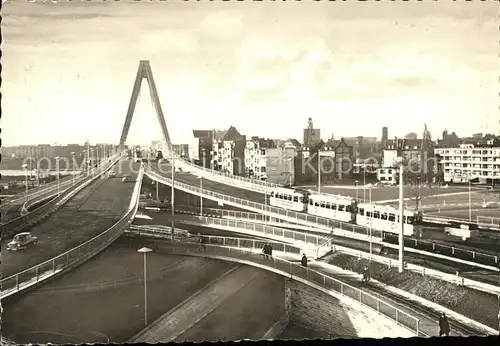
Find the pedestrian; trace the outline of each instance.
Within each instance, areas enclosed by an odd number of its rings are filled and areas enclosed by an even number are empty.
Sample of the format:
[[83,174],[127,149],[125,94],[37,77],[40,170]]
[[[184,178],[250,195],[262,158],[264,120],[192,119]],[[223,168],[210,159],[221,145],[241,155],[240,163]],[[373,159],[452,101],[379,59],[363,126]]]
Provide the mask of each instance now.
[[450,330],[450,329],[447,317],[443,311],[439,319],[439,326],[440,330],[439,332],[439,336],[444,336],[442,335],[449,336]]
[[265,243],[262,249],[262,252],[265,259],[268,259],[268,243]]
[[361,280],[365,283],[367,283],[369,280],[369,271],[367,266],[364,266],[363,271],[363,280]]
[[200,245],[200,251],[205,252],[206,252],[206,247],[205,243],[206,243],[205,237],[204,237],[200,235],[199,241]]
[[308,266],[308,262],[307,258],[305,254],[304,253],[301,260],[301,264],[303,267],[307,267]]
[[272,254],[273,248],[271,244],[269,242],[268,245],[268,251],[269,259],[273,258],[272,257]]

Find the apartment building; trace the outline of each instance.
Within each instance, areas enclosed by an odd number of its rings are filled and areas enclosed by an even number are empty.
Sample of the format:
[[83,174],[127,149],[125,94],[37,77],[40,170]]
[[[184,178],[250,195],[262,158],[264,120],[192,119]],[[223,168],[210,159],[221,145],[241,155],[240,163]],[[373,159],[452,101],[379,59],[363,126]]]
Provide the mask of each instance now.
[[445,182],[455,183],[466,182],[470,180],[477,181],[480,183],[489,183],[500,180],[500,147],[477,146],[470,144],[463,144],[458,147],[452,148],[435,148],[436,155],[440,155],[440,163],[443,173]]
[[211,165],[214,170],[218,170],[230,174],[244,176],[246,172],[245,165],[245,158],[246,136],[242,135],[232,126],[226,131],[219,131],[215,133],[211,151],[212,159]]
[[283,146],[279,148],[266,148],[266,179],[268,182],[285,185],[295,185],[295,156],[296,152],[294,147],[287,147]]
[[272,148],[276,148],[275,142],[274,140],[258,138],[259,137],[252,137],[246,144],[244,152],[244,155],[246,174],[248,177],[252,177],[259,180],[267,180],[267,159],[268,149]]

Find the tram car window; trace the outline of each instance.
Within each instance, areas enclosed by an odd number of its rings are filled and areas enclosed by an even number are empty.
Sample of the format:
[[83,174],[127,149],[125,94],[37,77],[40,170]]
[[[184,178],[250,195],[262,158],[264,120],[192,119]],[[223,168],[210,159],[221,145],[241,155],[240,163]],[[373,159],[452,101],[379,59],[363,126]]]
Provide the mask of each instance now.
[[[384,232],[399,234],[399,218],[400,220],[399,210],[393,207],[373,204],[364,204],[360,203],[358,206],[358,210],[356,218],[356,223],[361,226],[368,227]],[[405,210],[403,220],[405,224],[404,229],[404,234],[407,236],[413,236],[414,232],[413,224],[414,222],[414,212],[409,210]]]
[[314,215],[345,222],[354,222],[355,216],[350,212],[350,208],[354,201],[354,200],[348,197],[333,195],[314,194],[309,197],[309,203],[307,211],[309,214]]
[[286,188],[275,188],[269,193],[270,201],[270,205],[273,206],[299,212],[303,212],[308,208],[306,208],[308,200],[307,197],[307,193],[297,190]]

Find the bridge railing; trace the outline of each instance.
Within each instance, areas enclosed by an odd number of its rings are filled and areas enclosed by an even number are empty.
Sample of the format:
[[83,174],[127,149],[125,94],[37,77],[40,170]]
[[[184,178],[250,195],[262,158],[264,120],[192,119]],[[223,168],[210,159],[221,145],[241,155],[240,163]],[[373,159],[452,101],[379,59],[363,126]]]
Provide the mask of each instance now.
[[200,166],[194,164],[182,158],[177,156],[175,160],[180,160],[183,164],[188,166],[196,170],[201,171],[214,176],[221,176],[219,177],[230,179],[234,181],[240,181],[249,184],[265,187],[267,186],[269,188],[282,187],[283,185],[272,183],[265,181],[260,180],[252,179],[231,174],[225,173],[215,170],[210,169]]
[[[202,237],[208,241],[202,245],[208,245],[227,246],[241,248],[248,248],[257,250],[261,250],[266,243],[268,243],[272,246],[274,251],[276,251],[298,255],[301,253],[301,248],[287,243],[269,240],[260,240],[256,239],[221,236],[203,235]],[[125,232],[133,234],[151,236],[156,238],[171,239],[171,229],[168,231],[154,227],[144,226],[140,228],[132,227],[133,225]],[[200,246],[199,250],[202,251],[199,241],[200,236],[192,235],[188,231],[180,232],[176,228],[175,237],[176,240],[182,240],[184,242],[198,243]]]
[[488,227],[494,227],[499,228],[500,226],[500,218],[498,217],[481,216],[477,216],[477,223],[479,226]]
[[[250,231],[259,234],[263,237],[277,237],[287,239],[294,242],[299,242],[303,243],[302,252],[306,252],[312,257],[317,258],[323,256],[331,250],[331,240],[327,238],[306,233],[260,224],[253,223],[241,220],[224,219],[198,216],[197,219],[201,221],[204,225],[222,227],[227,227],[233,229]],[[315,251],[311,255],[310,250]]]
[[[334,229],[344,230],[365,235],[368,235],[370,231],[368,227],[363,227],[326,218],[279,208],[235,197],[222,194],[211,190],[203,189],[180,182],[175,181],[175,188],[181,190],[211,199],[215,199],[239,208],[243,207],[250,210],[266,214],[270,217],[281,218],[287,221],[315,228],[317,232],[329,233]],[[171,186],[172,182],[171,178],[166,177],[147,168],[145,174],[150,178]],[[372,230],[372,237],[381,237],[381,232],[377,230]]]
[[419,319],[405,312],[377,297],[335,278],[320,272],[283,259],[276,258],[266,259],[259,253],[252,251],[231,247],[226,247],[215,245],[207,245],[205,250],[202,254],[199,250],[199,245],[186,243],[184,247],[178,246],[173,246],[170,251],[179,254],[212,257],[237,262],[253,265],[265,269],[270,269],[282,275],[296,280],[298,279],[309,284],[313,284],[329,291],[333,291],[337,295],[348,297],[352,301],[370,309],[409,329],[417,335],[420,335],[419,324]]
[[[29,199],[33,199],[33,198],[50,190],[56,189],[58,184],[57,179],[50,182],[33,188],[28,190]],[[26,191],[23,191],[14,195],[9,198],[12,202],[8,202],[1,205],[2,209],[10,204],[15,200],[24,199],[26,198]],[[73,177],[72,175],[66,176],[60,179],[59,182],[60,188],[68,186],[73,185]],[[85,172],[78,172],[75,176],[75,182],[80,179],[85,178],[88,174]],[[117,154],[110,157],[109,158],[112,162],[121,155]],[[101,162],[100,164],[105,166],[108,162]]]
[[[497,266],[499,262],[499,254],[494,252],[490,253],[472,250],[460,247],[452,246],[440,243],[437,243],[431,240],[411,238],[405,238],[405,246],[441,254],[444,255],[460,258],[466,260],[470,260],[490,266]],[[213,210],[222,217],[229,217],[245,219],[251,221],[258,221],[262,222],[264,219],[264,215],[255,213],[220,209],[215,209]],[[331,243],[331,238],[325,238],[324,245],[328,239]],[[273,220],[273,222],[281,223],[281,220]]]
[[75,190],[79,190],[85,186],[90,182],[115,164],[115,161],[112,162],[102,167],[96,174],[82,177],[75,181],[75,183],[60,192],[59,196],[55,196],[48,202],[40,206],[34,210],[26,214],[1,225],[0,226],[2,237],[9,236],[28,223],[37,220],[58,205],[62,201],[67,200],[68,196],[72,196]]
[[122,234],[124,230],[130,225],[137,211],[138,204],[143,172],[141,168],[139,172],[139,178],[132,196],[132,200],[135,200],[135,205],[132,205],[124,216],[115,224],[100,234],[72,249],[47,261],[41,263],[28,269],[0,280],[0,300],[36,284],[41,281],[45,280],[68,268],[70,268],[89,259],[104,249]]

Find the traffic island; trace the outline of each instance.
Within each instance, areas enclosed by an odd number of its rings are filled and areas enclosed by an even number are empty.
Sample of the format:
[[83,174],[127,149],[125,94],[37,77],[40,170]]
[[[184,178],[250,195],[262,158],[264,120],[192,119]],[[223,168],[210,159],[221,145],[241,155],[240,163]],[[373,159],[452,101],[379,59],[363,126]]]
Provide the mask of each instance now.
[[[476,290],[413,272],[407,270],[400,274],[397,268],[390,268],[386,265],[374,262],[371,262],[371,277],[376,280],[384,284],[395,287],[454,311],[464,316],[481,323],[494,329],[498,328],[498,297],[495,295]],[[325,262],[353,272],[361,273],[364,267],[368,265],[369,261],[365,259],[360,259],[355,256],[337,252],[327,256]]]

